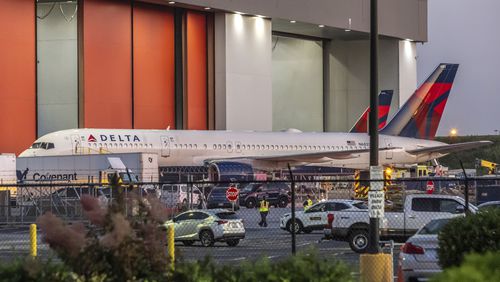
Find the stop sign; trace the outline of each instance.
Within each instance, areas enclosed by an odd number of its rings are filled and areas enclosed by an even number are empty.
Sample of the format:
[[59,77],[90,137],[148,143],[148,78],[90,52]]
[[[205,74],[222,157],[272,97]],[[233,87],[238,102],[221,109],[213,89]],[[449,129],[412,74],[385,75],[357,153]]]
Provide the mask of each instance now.
[[238,199],[239,191],[236,187],[232,186],[226,190],[226,197],[229,201],[234,202]]
[[427,182],[426,189],[426,193],[429,194],[433,194],[434,190],[434,182],[430,180],[428,181]]

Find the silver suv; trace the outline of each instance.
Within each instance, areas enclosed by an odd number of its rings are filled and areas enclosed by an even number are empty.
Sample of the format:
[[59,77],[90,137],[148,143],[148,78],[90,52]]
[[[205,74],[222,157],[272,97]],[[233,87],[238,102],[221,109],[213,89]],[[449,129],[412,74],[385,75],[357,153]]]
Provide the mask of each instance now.
[[181,213],[172,220],[165,222],[165,228],[174,225],[175,241],[179,241],[188,246],[192,245],[196,241],[200,241],[204,247],[213,246],[215,242],[225,242],[230,246],[237,246],[240,240],[245,238],[245,229],[242,220],[233,212],[222,209],[214,209],[212,210],[193,210]]

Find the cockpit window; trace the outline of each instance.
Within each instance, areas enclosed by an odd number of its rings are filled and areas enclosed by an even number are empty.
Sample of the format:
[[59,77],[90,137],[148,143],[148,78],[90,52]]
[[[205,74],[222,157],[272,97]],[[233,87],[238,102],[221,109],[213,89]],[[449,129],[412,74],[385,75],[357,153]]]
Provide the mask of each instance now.
[[40,148],[40,147],[42,143],[38,142],[34,143],[33,143],[31,147],[31,149],[36,149]]
[[55,148],[54,143],[46,142],[36,142],[32,144],[31,149],[46,149],[46,150]]

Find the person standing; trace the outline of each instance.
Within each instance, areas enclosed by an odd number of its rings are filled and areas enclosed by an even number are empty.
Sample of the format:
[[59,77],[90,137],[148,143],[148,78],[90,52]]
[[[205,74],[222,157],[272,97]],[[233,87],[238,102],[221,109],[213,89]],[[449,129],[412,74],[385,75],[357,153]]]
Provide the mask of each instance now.
[[266,196],[264,196],[262,200],[260,202],[259,213],[260,211],[261,221],[259,222],[259,226],[263,227],[267,227],[267,216],[269,212],[269,203],[267,200]]
[[304,210],[306,210],[312,206],[313,204],[313,202],[310,195],[308,193],[306,201],[304,201],[303,206],[304,206]]

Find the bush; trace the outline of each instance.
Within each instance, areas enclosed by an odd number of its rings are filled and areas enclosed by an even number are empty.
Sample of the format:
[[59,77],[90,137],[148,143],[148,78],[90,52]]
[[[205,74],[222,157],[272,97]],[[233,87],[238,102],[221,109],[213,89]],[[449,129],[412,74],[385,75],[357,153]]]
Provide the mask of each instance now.
[[487,209],[476,214],[454,219],[442,229],[438,236],[439,242],[438,252],[440,265],[444,268],[460,265],[465,255],[471,253],[477,253],[481,254],[489,251],[493,252],[500,251],[500,209]]
[[250,263],[244,263],[234,266],[222,266],[218,265],[208,258],[202,261],[194,263],[182,263],[177,265],[175,270],[170,277],[172,281],[186,282],[197,281],[229,282],[234,281],[243,282],[274,281],[278,282],[285,281],[353,281],[350,270],[345,264],[340,261],[332,259],[329,260],[320,258],[314,254],[309,255],[301,254],[287,259],[281,262],[271,263],[265,258],[256,262]]
[[[41,216],[37,221],[44,235],[45,240],[69,269],[86,280],[95,279],[99,277],[107,281],[164,280],[166,276],[166,267],[169,262],[166,251],[166,232],[158,227],[168,218],[165,207],[155,198],[142,198],[137,195],[126,200],[123,196],[123,187],[114,187],[118,193],[118,199],[107,209],[101,207],[97,199],[89,196],[82,196],[81,203],[87,217],[92,225],[87,227],[82,224],[69,225],[50,213]],[[127,202],[127,209],[124,208]]]
[[439,282],[444,282],[453,281],[460,282],[464,281],[473,282],[493,282],[500,281],[500,252],[495,253],[477,254],[466,255],[464,263],[458,267],[453,267],[446,270],[442,273],[435,277],[432,281]]
[[52,281],[56,282],[63,281],[78,281],[78,276],[70,271],[64,264],[56,264],[49,262],[44,263],[30,258],[28,258],[23,261],[21,260],[13,262],[9,264],[0,264],[0,277],[1,281],[12,282]]

